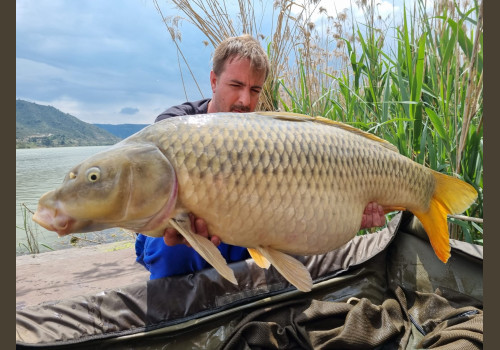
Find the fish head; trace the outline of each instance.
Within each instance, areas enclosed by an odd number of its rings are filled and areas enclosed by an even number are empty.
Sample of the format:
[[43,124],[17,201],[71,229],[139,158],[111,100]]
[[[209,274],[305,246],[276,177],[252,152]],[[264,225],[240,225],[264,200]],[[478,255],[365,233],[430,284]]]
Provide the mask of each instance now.
[[119,145],[97,154],[82,162],[67,173],[60,187],[43,195],[40,199],[33,220],[48,230],[55,231],[61,236],[71,233],[92,232],[114,227],[121,227],[140,232],[144,229],[149,231],[166,222],[170,217],[174,209],[177,195],[177,182],[174,169],[169,161],[155,145],[141,144]]

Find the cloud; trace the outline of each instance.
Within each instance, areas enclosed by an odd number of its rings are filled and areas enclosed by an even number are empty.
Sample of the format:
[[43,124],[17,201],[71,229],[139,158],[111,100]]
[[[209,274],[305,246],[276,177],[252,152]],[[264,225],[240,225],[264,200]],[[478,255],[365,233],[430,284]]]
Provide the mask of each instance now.
[[140,111],[139,110],[138,108],[126,107],[124,108],[122,108],[120,112],[121,114],[132,115],[136,114]]
[[[163,22],[152,2],[143,0],[111,0],[105,1],[81,0],[77,2],[70,0],[16,0],[16,98],[53,106],[82,120],[93,123],[151,123],[160,112],[173,105],[186,101],[179,71],[176,51]],[[194,40],[191,33],[187,37],[185,56],[195,58],[190,63],[204,93],[209,95],[210,49],[202,47],[201,40]],[[186,73],[188,98],[192,100],[202,98]]]

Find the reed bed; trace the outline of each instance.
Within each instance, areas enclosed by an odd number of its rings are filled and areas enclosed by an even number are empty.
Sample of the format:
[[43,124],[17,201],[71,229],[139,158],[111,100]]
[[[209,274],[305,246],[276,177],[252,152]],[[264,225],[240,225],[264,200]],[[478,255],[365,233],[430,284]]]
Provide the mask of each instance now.
[[[458,0],[452,1],[436,0],[428,3],[423,0],[407,1],[400,12],[382,16],[374,0],[354,0],[349,8],[333,10],[322,7],[321,1],[309,0],[298,1],[276,0],[268,10],[265,1],[240,0],[236,3],[223,0],[167,0],[168,13],[154,0],[155,5],[163,19],[185,65],[189,70],[189,63],[182,54],[182,38],[179,23],[186,21],[199,29],[203,44],[215,46],[226,37],[248,33],[258,38],[267,50],[271,65],[271,73],[262,92],[259,110],[282,110],[322,116],[347,123],[380,136],[397,146],[402,154],[439,172],[457,176],[474,186],[479,194],[477,202],[462,216],[450,218],[451,237],[473,243],[483,244],[482,218],[483,212],[483,1]],[[356,10],[361,10],[362,18],[355,17]]]

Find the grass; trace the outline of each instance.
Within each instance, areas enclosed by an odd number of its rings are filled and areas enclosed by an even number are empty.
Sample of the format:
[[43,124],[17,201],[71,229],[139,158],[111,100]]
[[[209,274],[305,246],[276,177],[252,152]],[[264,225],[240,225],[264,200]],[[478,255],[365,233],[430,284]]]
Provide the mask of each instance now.
[[49,246],[45,244],[39,242],[39,233],[37,225],[33,224],[31,217],[34,213],[23,203],[21,203],[21,210],[23,218],[23,227],[16,227],[24,231],[26,235],[26,243],[20,242],[19,245],[20,249],[25,251],[29,254],[38,254],[40,251],[40,245],[50,250],[54,250]]
[[[423,0],[406,1],[401,16],[390,15],[382,18],[374,1],[361,0],[351,3],[351,8],[331,13],[314,0],[299,3],[287,0],[275,0],[271,11],[264,14],[273,21],[266,26],[262,9],[265,1],[238,0],[238,7],[230,7],[231,2],[208,0],[169,0],[183,15],[164,16],[158,4],[154,1],[180,53],[182,44],[179,23],[187,21],[196,26],[204,37],[204,44],[215,46],[227,36],[249,33],[260,39],[268,53],[272,69],[262,94],[259,109],[292,111],[312,115],[319,115],[344,122],[373,133],[396,145],[402,154],[437,171],[461,178],[475,187],[479,194],[478,200],[464,213],[465,217],[450,218],[451,237],[482,245],[483,184],[483,1],[435,1],[429,10]],[[359,21],[353,16],[357,7],[363,12],[363,18]],[[313,13],[320,13],[320,18],[313,17]]]

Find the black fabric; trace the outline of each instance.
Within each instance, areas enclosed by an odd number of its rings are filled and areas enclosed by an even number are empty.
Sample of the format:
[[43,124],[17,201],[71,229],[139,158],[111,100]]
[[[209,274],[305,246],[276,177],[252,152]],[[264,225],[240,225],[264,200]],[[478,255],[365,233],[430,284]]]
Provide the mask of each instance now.
[[186,102],[180,105],[177,105],[169,108],[163,112],[155,118],[155,123],[161,120],[176,116],[185,115],[206,114],[208,110],[208,104],[211,100],[210,98],[204,99],[196,101],[190,102]]
[[308,298],[290,301],[254,311],[244,318],[220,348],[227,350],[268,349],[408,349],[413,348],[410,343],[413,323],[417,329],[423,333],[423,338],[415,347],[420,348],[461,349],[481,349],[483,340],[482,327],[482,305],[477,300],[456,292],[438,290],[434,293],[422,293],[404,290],[399,286],[392,296],[385,299],[381,305],[377,305],[366,299],[351,299],[348,303],[321,301]]
[[228,350],[265,349],[372,349],[378,346],[392,342],[399,344],[401,336],[404,332],[404,320],[402,319],[399,305],[390,299],[385,300],[381,306],[374,305],[367,299],[361,299],[356,306],[343,302],[332,302],[307,299],[302,299],[280,304],[272,307],[255,311],[242,320],[238,326],[221,348]]
[[[302,296],[304,294],[295,290],[272,266],[269,270],[262,269],[250,260],[230,264],[240,285],[236,286],[223,278],[213,269],[208,269],[184,276],[175,276],[149,281],[114,290],[104,291],[96,295],[82,296],[56,302],[51,304],[25,308],[16,312],[16,336],[18,344],[27,345],[33,344],[50,346],[65,345],[69,342],[80,343],[153,331],[216,314],[226,310],[289,292]],[[372,235],[356,237],[341,248],[323,255],[304,257],[298,257],[308,269],[316,282],[326,281],[349,270],[349,274],[342,276],[328,298],[333,300],[350,295],[370,297],[376,302],[383,300],[385,290],[386,272],[384,266],[386,248],[392,240],[399,225],[400,214],[386,228]],[[316,287],[311,294],[320,297],[326,293],[321,287]],[[377,263],[364,266],[365,261],[376,258]]]
[[418,345],[419,348],[462,349],[481,349],[483,342],[483,319],[482,302],[469,296],[462,294],[450,289],[442,288],[444,289],[438,289],[433,293],[425,293],[406,291],[404,301],[406,301],[407,312],[412,322],[424,337]]
[[482,247],[451,239],[452,254],[448,262],[444,264],[438,259],[431,247],[427,236],[414,216],[407,216],[407,220],[401,224],[398,233],[388,248],[388,252],[386,264],[388,273],[387,288],[394,291],[399,285],[408,290],[431,293],[438,289],[448,288],[482,301],[483,297],[483,280]]

